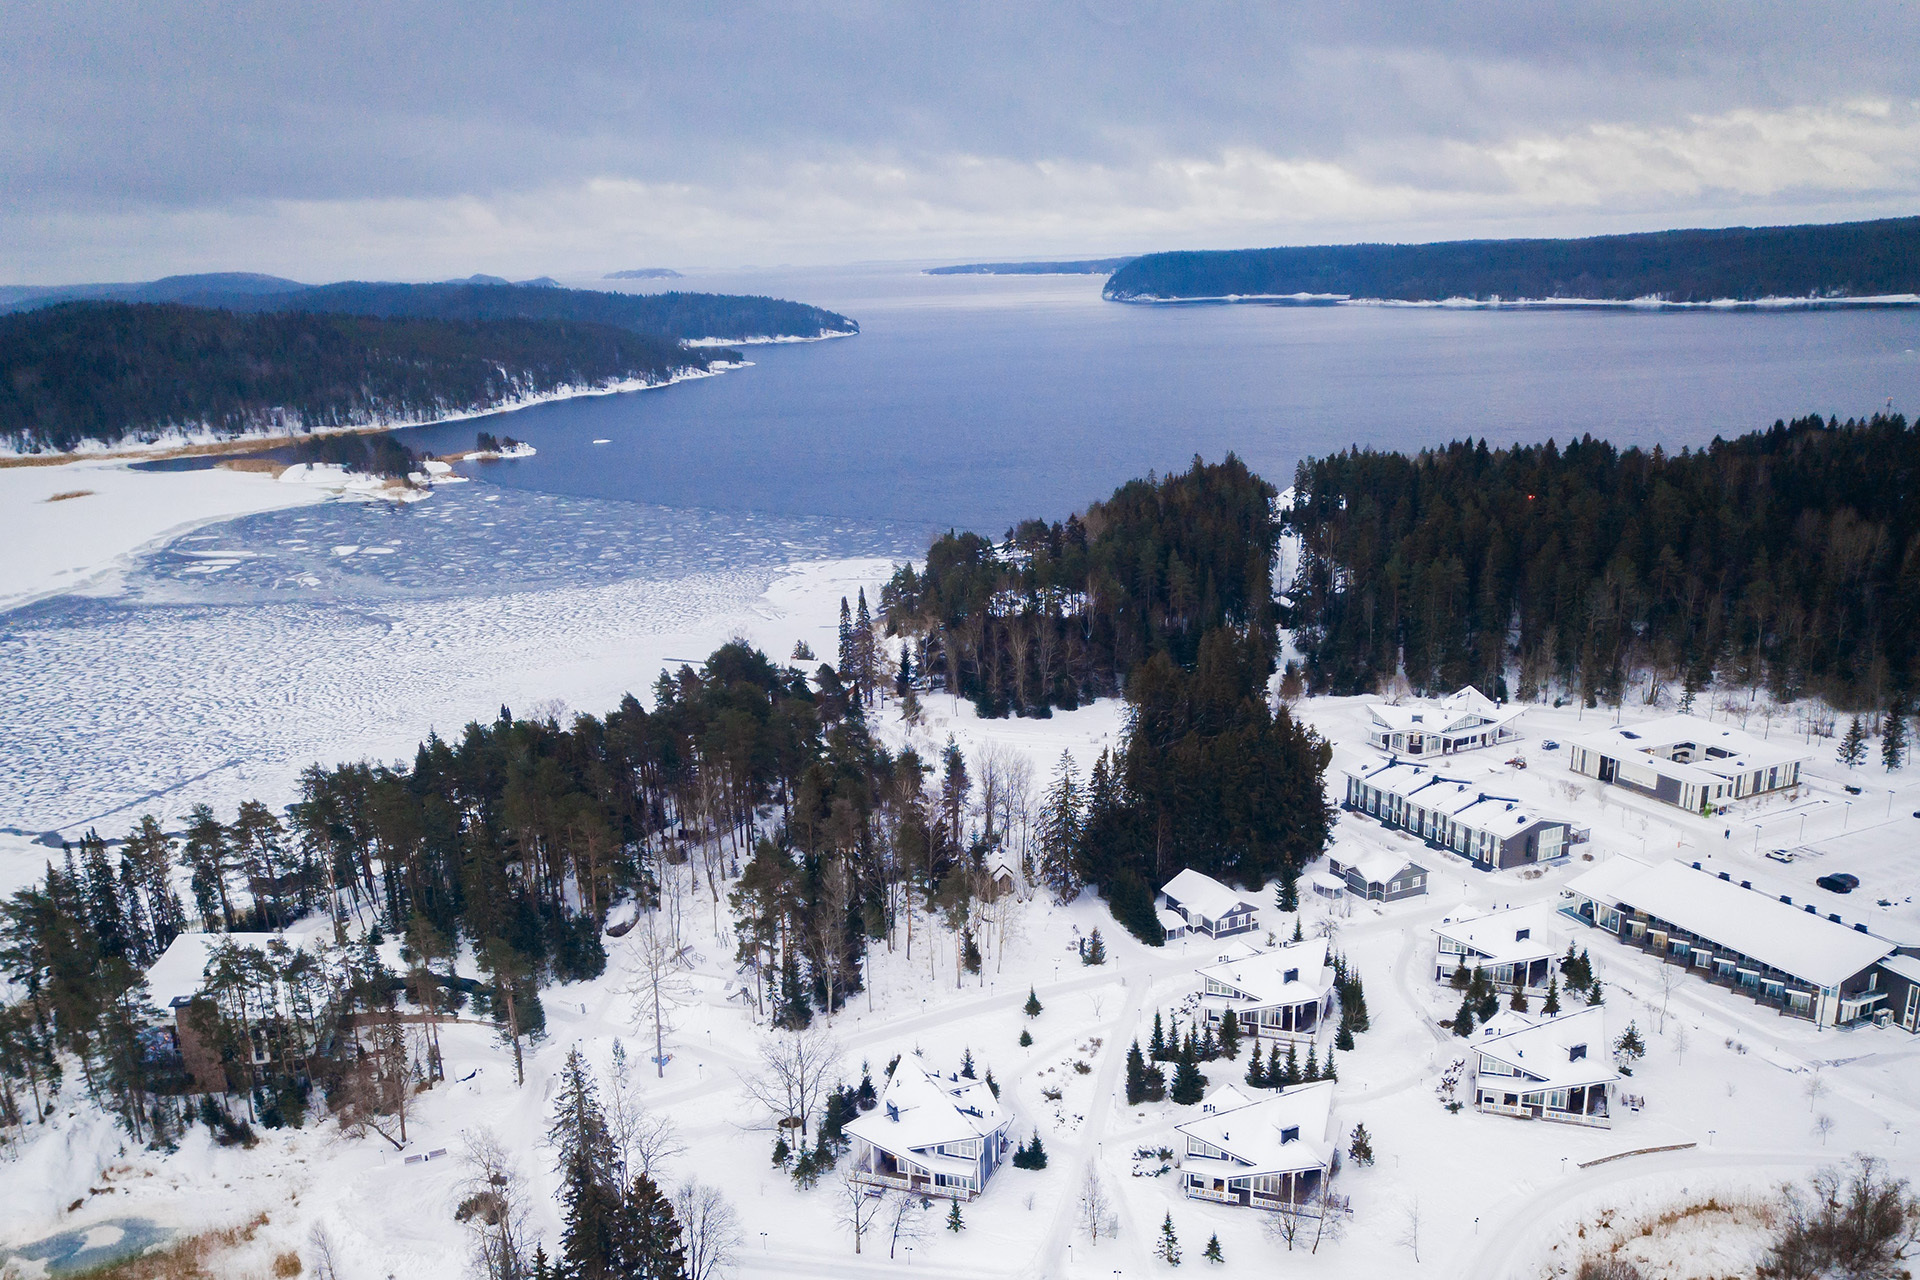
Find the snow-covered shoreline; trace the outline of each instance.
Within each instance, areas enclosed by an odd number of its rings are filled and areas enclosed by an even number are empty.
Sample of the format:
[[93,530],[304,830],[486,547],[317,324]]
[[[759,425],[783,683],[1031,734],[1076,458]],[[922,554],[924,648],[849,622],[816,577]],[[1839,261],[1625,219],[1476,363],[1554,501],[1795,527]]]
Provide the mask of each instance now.
[[813,343],[857,336],[858,330],[826,331],[813,335],[793,335],[761,336],[737,339],[699,338],[685,340],[684,345],[690,348],[730,348],[748,346],[781,345]]
[[1458,310],[1535,310],[1572,309],[1682,311],[1802,310],[1920,306],[1920,294],[1903,294],[1824,298],[1777,297],[1750,300],[1722,299],[1700,302],[1678,302],[1654,296],[1632,299],[1563,298],[1453,298],[1433,300],[1408,300],[1358,297],[1342,294],[1293,293],[1289,294],[1237,294],[1197,296],[1130,295],[1105,299],[1119,303],[1156,306],[1250,304]]
[[[363,423],[316,429],[273,427],[227,435],[206,431],[165,433],[151,441],[112,444],[90,441],[67,453],[36,453],[19,448],[15,441],[0,441],[0,470],[10,469],[8,465],[57,466],[76,461],[116,459],[149,459],[187,451],[217,452],[240,451],[319,437],[392,431],[489,417],[565,400],[663,388],[749,366],[751,362],[714,361],[706,369],[684,368],[663,380],[623,379],[603,384],[569,385],[546,392],[521,396],[484,409],[463,410],[430,417],[378,417]],[[740,344],[716,343],[712,346],[731,346]]]

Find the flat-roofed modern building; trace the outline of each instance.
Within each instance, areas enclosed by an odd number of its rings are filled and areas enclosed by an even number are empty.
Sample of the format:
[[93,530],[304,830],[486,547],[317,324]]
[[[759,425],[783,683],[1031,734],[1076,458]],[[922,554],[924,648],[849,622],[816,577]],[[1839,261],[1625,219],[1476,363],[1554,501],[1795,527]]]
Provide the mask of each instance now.
[[1803,1017],[1822,1027],[1850,1025],[1873,1019],[1908,988],[1899,978],[1901,966],[1885,967],[1897,950],[1893,942],[1819,914],[1811,905],[1797,906],[1738,882],[1727,871],[1716,874],[1676,860],[1651,866],[1617,856],[1568,883],[1569,913],[1709,982],[1736,990],[1789,1016]]
[[1770,741],[1693,716],[1675,715],[1635,725],[1617,726],[1586,735],[1569,743],[1569,767],[1577,772],[1698,813],[1709,806],[1798,785],[1802,765],[1812,758],[1811,753],[1792,743]]

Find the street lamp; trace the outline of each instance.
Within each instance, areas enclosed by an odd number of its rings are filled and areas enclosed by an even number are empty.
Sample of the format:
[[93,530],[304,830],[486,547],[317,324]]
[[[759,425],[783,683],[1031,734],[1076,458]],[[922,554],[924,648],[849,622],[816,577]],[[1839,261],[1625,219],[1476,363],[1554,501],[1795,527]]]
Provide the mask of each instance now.
[[768,1251],[768,1246],[767,1242],[768,1238],[768,1232],[762,1230],[760,1233],[763,1243],[763,1252]]
[[1710,1147],[1714,1145],[1714,1138],[1718,1131],[1714,1129],[1709,1129],[1709,1143]]

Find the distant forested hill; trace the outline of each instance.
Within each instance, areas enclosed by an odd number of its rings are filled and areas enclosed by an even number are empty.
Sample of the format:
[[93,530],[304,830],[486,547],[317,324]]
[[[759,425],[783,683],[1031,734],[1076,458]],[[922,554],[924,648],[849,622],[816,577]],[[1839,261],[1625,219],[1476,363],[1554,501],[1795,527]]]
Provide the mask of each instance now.
[[244,313],[171,304],[71,302],[0,318],[0,441],[26,451],[69,451],[87,442],[109,445],[185,432],[232,436],[261,430],[302,431],[369,425],[385,420],[428,420],[478,410],[571,386],[597,386],[632,379],[655,383],[737,353],[692,351],[670,340],[604,324],[522,319],[454,320],[279,312]]
[[1860,297],[1920,293],[1920,217],[1843,224],[1675,231],[1561,240],[1481,240],[1412,245],[1375,244],[1148,254],[1115,270],[1103,293],[1111,300],[1165,300],[1310,294],[1386,300],[1591,299],[1626,301],[1655,297],[1677,303],[1776,298]]
[[1340,694],[1379,690],[1400,671],[1420,691],[1450,690],[1472,680],[1491,694],[1516,668],[1523,700],[1557,684],[1610,703],[1652,680],[1768,688],[1782,701],[1815,691],[1840,706],[1883,706],[1894,692],[1920,682],[1920,434],[1896,414],[1842,424],[1813,417],[1679,454],[1625,450],[1594,440],[1499,449],[1468,441],[1411,456],[1358,449],[1300,464],[1290,522],[1304,542],[1289,618],[1311,688]]
[[112,284],[40,288],[0,288],[0,311],[29,309],[80,297],[135,302],[173,302],[238,311],[295,311],[459,320],[533,319],[602,324],[678,340],[744,341],[786,337],[810,338],[858,331],[858,324],[846,316],[809,305],[764,297],[689,293],[633,294],[560,288],[548,283],[478,283],[469,281],[423,284],[348,282],[313,287],[273,277],[233,274],[173,277],[143,284]]
[[1134,259],[1125,257],[1089,260],[986,263],[954,265],[927,269],[924,274],[935,275],[989,274],[996,275],[1076,274],[1109,274]]

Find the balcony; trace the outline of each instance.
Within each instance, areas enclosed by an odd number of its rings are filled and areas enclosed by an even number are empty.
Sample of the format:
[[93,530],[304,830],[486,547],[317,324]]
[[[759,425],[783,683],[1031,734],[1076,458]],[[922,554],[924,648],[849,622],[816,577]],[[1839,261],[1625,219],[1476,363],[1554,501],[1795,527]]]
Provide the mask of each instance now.
[[1240,1204],[1239,1197],[1235,1193],[1228,1191],[1218,1191],[1208,1188],[1197,1187],[1189,1184],[1186,1189],[1186,1195],[1191,1198],[1206,1200],[1227,1204]]

